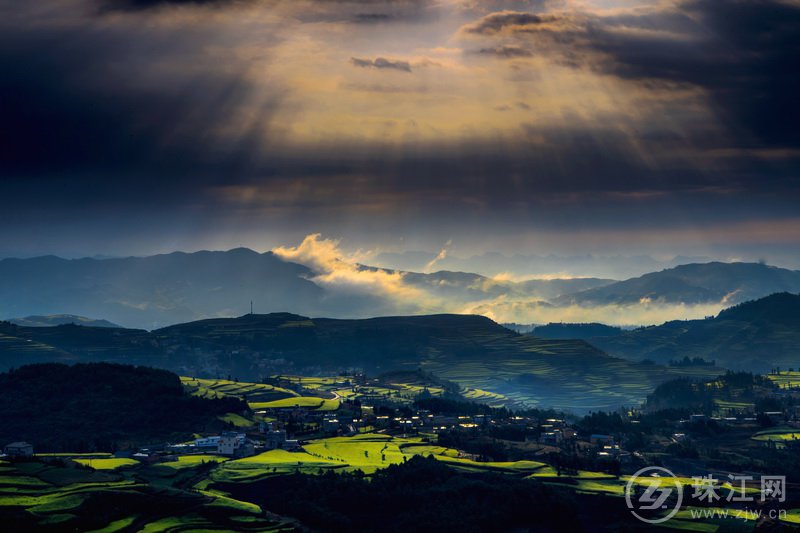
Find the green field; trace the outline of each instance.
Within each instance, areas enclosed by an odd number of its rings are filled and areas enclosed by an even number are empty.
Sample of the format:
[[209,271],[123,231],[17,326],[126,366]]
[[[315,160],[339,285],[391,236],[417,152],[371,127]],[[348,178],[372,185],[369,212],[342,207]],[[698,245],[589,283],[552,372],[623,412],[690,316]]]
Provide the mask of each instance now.
[[[0,528],[9,531],[23,531],[53,528],[60,531],[90,531],[108,533],[120,531],[276,531],[286,528],[286,524],[266,516],[257,505],[236,500],[225,494],[209,490],[186,490],[178,487],[194,480],[198,474],[193,468],[199,466],[202,460],[220,460],[214,456],[179,457],[175,465],[163,463],[155,467],[146,466],[132,460],[111,458],[79,459],[79,463],[94,467],[77,467],[72,463],[45,464],[36,460],[12,463],[0,462],[0,517],[14,516],[13,528],[7,521]],[[164,476],[165,471],[174,473]]]
[[237,428],[244,428],[253,426],[256,422],[236,413],[228,413],[217,418],[222,421],[230,424]]
[[282,408],[301,407],[323,411],[332,411],[338,409],[340,404],[338,400],[304,396],[297,396],[266,402],[252,402],[249,404],[252,409],[269,409]]
[[800,439],[800,429],[792,428],[771,428],[771,429],[759,432],[754,435],[751,439],[758,441],[773,441],[780,442],[791,441]]
[[224,462],[229,459],[226,457],[215,455],[204,455],[183,455],[178,457],[176,461],[158,463],[157,467],[167,467],[175,469],[191,468],[202,464],[211,462],[218,463]]
[[361,385],[353,384],[353,376],[324,376],[320,377],[286,376],[282,375],[274,377],[303,388],[311,395],[326,393],[345,399],[352,400],[378,396],[395,403],[410,404],[424,391],[433,396],[441,396],[444,392],[444,388],[407,377],[409,379],[373,380]]
[[227,462],[211,474],[214,481],[251,481],[268,476],[294,472],[317,473],[327,470],[353,471],[359,470],[368,474],[392,464],[399,464],[416,455],[432,456],[460,470],[469,471],[490,471],[502,473],[528,474],[544,467],[544,463],[532,461],[504,462],[478,462],[453,449],[438,446],[425,442],[420,438],[404,438],[372,433],[347,437],[335,437],[314,441],[304,446],[302,452],[289,452],[282,450],[273,450],[251,457]]
[[223,380],[201,379],[182,376],[180,382],[194,395],[209,398],[215,398],[229,396],[242,398],[249,402],[266,402],[298,395],[294,391],[265,384],[257,383],[251,383]]
[[87,458],[82,459],[75,459],[76,462],[90,467],[96,470],[110,470],[139,464],[139,462],[133,459],[123,458],[101,458],[97,459]]
[[790,371],[783,371],[779,374],[767,374],[766,377],[782,388],[788,387],[792,388],[796,387],[800,387],[800,372],[796,371],[788,372]]

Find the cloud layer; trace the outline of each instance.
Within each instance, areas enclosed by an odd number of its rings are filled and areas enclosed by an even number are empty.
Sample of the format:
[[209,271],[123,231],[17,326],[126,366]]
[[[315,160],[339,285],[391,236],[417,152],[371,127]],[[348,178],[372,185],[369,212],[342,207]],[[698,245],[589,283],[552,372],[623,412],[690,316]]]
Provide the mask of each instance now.
[[[357,257],[346,254],[340,247],[340,241],[313,234],[305,237],[298,246],[280,246],[271,251],[286,261],[300,263],[315,272],[309,279],[325,289],[329,295],[325,304],[349,316],[365,317],[379,315],[447,313],[481,314],[501,323],[599,322],[616,325],[642,325],[659,324],[670,320],[697,319],[716,314],[731,303],[724,298],[720,301],[701,304],[667,303],[643,299],[637,303],[625,305],[555,305],[545,300],[555,300],[561,294],[580,291],[583,287],[599,286],[597,281],[572,279],[576,284],[558,283],[566,278],[557,275],[540,277],[537,281],[512,279],[507,274],[489,278],[458,272],[440,272],[433,274],[423,274],[368,267],[359,264]],[[425,267],[431,271],[435,263],[446,258],[446,247]],[[360,257],[375,257],[372,253],[361,252]]]
[[143,253],[178,248],[249,246],[264,249],[323,229],[369,245],[420,246],[432,249],[451,238],[477,252],[497,248],[545,253],[563,248],[633,252],[774,255],[800,243],[798,105],[800,75],[794,65],[800,49],[800,4],[787,0],[576,1],[272,0],[46,0],[34,3],[0,0],[0,67],[4,70],[0,165],[4,197],[14,199],[0,214],[6,233],[0,255],[44,253]]

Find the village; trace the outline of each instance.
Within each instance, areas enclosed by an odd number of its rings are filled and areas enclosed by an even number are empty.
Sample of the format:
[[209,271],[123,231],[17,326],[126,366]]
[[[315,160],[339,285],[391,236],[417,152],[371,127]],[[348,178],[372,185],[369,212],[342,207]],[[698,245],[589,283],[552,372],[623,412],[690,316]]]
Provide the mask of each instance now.
[[[750,445],[772,448],[800,446],[800,406],[788,405],[782,410],[758,411],[753,404],[725,404],[678,419],[658,421],[658,429],[645,443],[638,438],[642,424],[654,425],[642,409],[623,409],[599,418],[611,417],[620,423],[606,427],[588,422],[594,415],[582,418],[562,413],[532,409],[514,411],[466,401],[450,392],[424,386],[414,388],[415,394],[400,395],[401,387],[356,374],[343,378],[330,378],[331,390],[309,389],[302,383],[316,378],[276,378],[272,383],[294,391],[303,398],[312,393],[335,400],[335,410],[311,405],[281,405],[252,410],[250,420],[215,434],[202,434],[191,440],[177,443],[161,442],[113,451],[114,457],[149,464],[175,461],[177,457],[214,455],[231,459],[246,458],[274,450],[302,452],[307,444],[330,438],[373,434],[402,438],[411,437],[457,450],[460,457],[476,461],[517,460],[535,460],[563,464],[577,464],[582,468],[610,472],[628,471],[645,463],[643,452],[680,450],[693,444],[712,428],[714,432],[741,433]],[[32,457],[36,443],[14,442],[3,447],[5,457]],[[770,392],[777,399],[791,399],[800,392],[796,388],[780,387]],[[766,427],[776,428],[760,433]]]

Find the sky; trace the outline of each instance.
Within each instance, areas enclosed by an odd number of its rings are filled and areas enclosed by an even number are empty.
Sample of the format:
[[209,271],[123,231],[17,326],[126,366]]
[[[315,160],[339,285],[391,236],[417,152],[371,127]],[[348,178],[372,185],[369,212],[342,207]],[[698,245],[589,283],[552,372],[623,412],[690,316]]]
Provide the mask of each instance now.
[[696,255],[800,266],[800,69],[800,3],[796,0],[194,0],[0,0],[0,257],[54,254],[65,256],[130,255],[247,246],[260,251],[297,247],[309,235],[321,234],[354,256],[418,250],[467,256],[489,252],[509,254]]

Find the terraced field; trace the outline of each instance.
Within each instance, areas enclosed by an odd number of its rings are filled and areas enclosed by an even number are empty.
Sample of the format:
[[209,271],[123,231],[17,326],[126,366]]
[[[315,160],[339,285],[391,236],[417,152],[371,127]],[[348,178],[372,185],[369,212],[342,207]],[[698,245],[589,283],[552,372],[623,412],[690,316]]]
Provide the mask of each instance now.
[[[466,472],[490,472],[530,477],[554,486],[569,488],[579,493],[596,494],[622,498],[629,478],[585,471],[559,476],[551,466],[535,461],[498,462],[479,462],[457,450],[436,445],[418,437],[406,438],[373,433],[349,437],[334,437],[310,442],[299,452],[275,450],[239,460],[228,460],[215,456],[180,456],[177,461],[149,466],[136,463],[112,464],[116,459],[105,456],[79,459],[82,464],[95,464],[103,469],[64,467],[33,462],[11,463],[0,461],[0,513],[11,510],[22,511],[25,524],[69,529],[80,523],[80,530],[109,532],[122,531],[161,532],[228,530],[245,531],[285,531],[292,525],[267,516],[258,505],[233,498],[214,483],[249,483],[272,476],[298,472],[317,474],[327,471],[362,471],[369,474],[387,466],[403,462],[416,455],[430,456],[458,470]],[[714,523],[695,519],[685,510],[664,526],[671,529],[716,531]],[[692,478],[679,478],[687,491],[691,490]],[[721,493],[725,494],[732,487],[724,482]],[[790,522],[800,515],[796,512],[785,519]],[[759,489],[747,488],[748,494],[755,495]],[[649,485],[648,479],[639,479],[638,484]]]
[[282,408],[301,407],[321,411],[333,411],[339,408],[340,402],[334,399],[327,399],[316,397],[297,396],[266,402],[252,402],[249,404],[252,409],[273,409]]
[[752,437],[753,440],[765,442],[766,441],[780,442],[793,441],[800,439],[800,429],[794,428],[771,428],[771,429],[759,432]]
[[791,388],[800,387],[800,372],[796,371],[783,371],[779,374],[767,374],[766,377],[782,388],[790,387]]
[[500,396],[489,403],[502,403],[520,406],[549,406],[580,412],[639,404],[653,389],[658,382],[686,373],[676,370],[639,364],[612,358],[580,341],[550,341],[527,336],[512,336],[473,331],[470,336],[479,337],[478,342],[488,350],[488,356],[460,359],[455,361],[451,358],[432,354],[421,365],[424,370],[470,389],[485,391]]
[[[409,376],[405,379],[393,377],[387,382],[383,378],[357,386],[350,384],[350,378],[343,376],[320,377],[276,376],[279,378],[299,385],[311,391],[318,391],[336,395],[341,399],[352,400],[378,396],[396,403],[403,403],[410,404],[424,393],[434,397],[442,396],[445,391],[444,387],[430,384],[418,379],[413,379]],[[509,404],[510,400],[504,395],[485,390],[461,387],[459,393],[466,399],[484,403],[491,406],[503,406]],[[251,408],[264,409],[266,404],[251,404]]]
[[[0,462],[0,517],[4,518],[0,529],[11,531],[26,531],[43,529],[104,532],[129,531],[183,531],[194,530],[279,531],[288,528],[287,524],[267,517],[258,506],[233,499],[224,494],[203,490],[183,490],[177,487],[198,474],[191,469],[192,461],[186,461],[187,471],[171,469],[166,463],[154,469],[140,465],[135,461],[105,458],[78,460],[93,467],[82,468],[59,463],[47,464],[38,461]],[[173,476],[162,475],[156,473],[172,470]],[[62,460],[50,457],[47,461]]]
[[453,449],[432,445],[420,438],[404,438],[372,433],[347,437],[336,437],[318,440],[304,446],[302,452],[289,452],[282,450],[272,450],[256,456],[227,462],[211,474],[213,481],[232,482],[254,481],[269,476],[294,472],[317,473],[328,470],[345,471],[359,470],[369,474],[393,464],[401,463],[416,455],[432,456],[460,470],[475,472],[488,471],[518,474],[531,473],[544,467],[544,463],[532,461],[504,462],[478,462]]
[[203,379],[181,376],[181,381],[186,388],[190,390],[193,395],[209,398],[216,398],[228,396],[243,398],[249,402],[267,402],[297,396],[296,392],[266,384],[252,383],[224,380]]
[[114,470],[120,468],[137,465],[140,463],[134,459],[120,458],[86,458],[80,459],[75,459],[76,462],[90,467],[96,470]]

